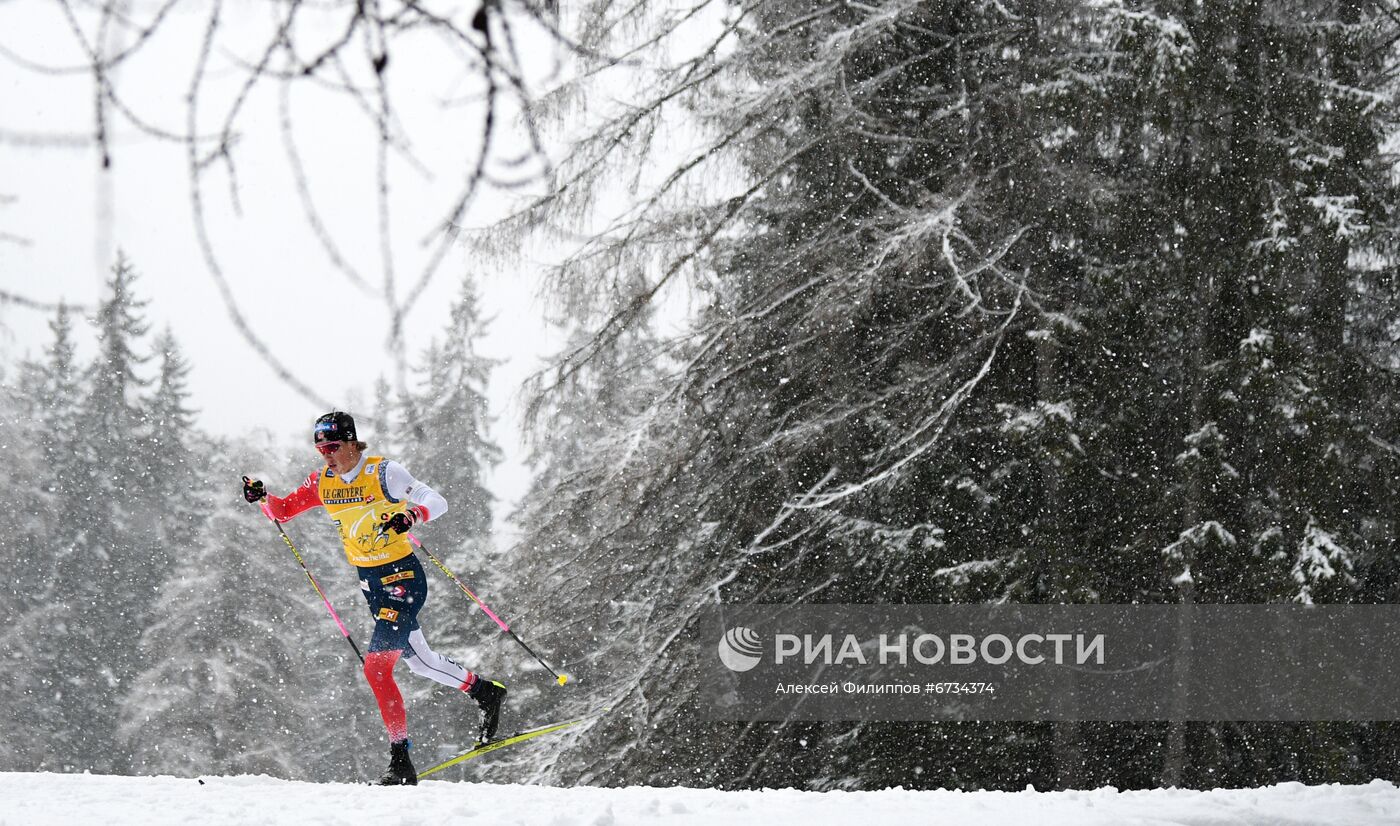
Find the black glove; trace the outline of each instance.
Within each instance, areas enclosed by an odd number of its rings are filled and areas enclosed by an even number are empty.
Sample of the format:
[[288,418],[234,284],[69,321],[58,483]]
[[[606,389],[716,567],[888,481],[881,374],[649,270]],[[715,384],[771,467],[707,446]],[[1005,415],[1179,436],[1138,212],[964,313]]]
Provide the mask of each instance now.
[[250,480],[248,476],[243,476],[243,494],[246,500],[250,503],[256,503],[264,499],[267,495],[264,485],[261,481],[255,480]]
[[395,513],[391,516],[386,514],[382,517],[384,521],[381,531],[392,530],[400,535],[409,531],[418,520],[418,516],[414,509]]

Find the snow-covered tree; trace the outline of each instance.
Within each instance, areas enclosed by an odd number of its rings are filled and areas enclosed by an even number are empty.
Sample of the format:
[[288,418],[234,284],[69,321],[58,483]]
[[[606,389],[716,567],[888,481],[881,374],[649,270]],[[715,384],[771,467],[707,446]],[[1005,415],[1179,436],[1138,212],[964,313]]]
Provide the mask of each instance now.
[[[69,736],[54,698],[63,690],[52,682],[53,674],[37,668],[46,643],[36,635],[17,633],[29,609],[54,598],[55,588],[44,558],[71,538],[58,516],[61,511],[54,504],[60,500],[47,447],[50,434],[46,432],[48,401],[64,397],[54,395],[55,385],[64,387],[72,376],[66,319],[62,312],[53,327],[56,337],[44,361],[23,364],[20,371],[24,379],[14,384],[19,393],[0,396],[0,442],[12,468],[4,487],[12,518],[0,537],[0,563],[9,573],[0,579],[0,599],[14,608],[11,633],[0,636],[0,718],[29,726],[31,732],[44,732],[43,736],[14,737],[0,760],[3,770],[27,770],[39,765],[56,750],[62,752]],[[0,376],[0,383],[9,381],[13,374]]]
[[421,384],[399,408],[409,419],[400,426],[397,438],[404,446],[403,460],[410,469],[448,498],[452,516],[434,530],[442,547],[454,551],[484,551],[491,529],[491,495],[485,483],[491,468],[501,460],[501,450],[490,438],[490,419],[486,393],[493,361],[476,351],[487,321],[481,317],[473,278],[469,275],[463,277],[458,297],[451,307],[449,322],[440,340],[434,339],[421,358]]
[[[1177,730],[1164,750],[1161,726],[942,726],[915,737],[894,724],[697,726],[688,706],[707,669],[676,646],[706,602],[1162,601],[1348,598],[1363,559],[1394,548],[1376,526],[1389,523],[1394,457],[1366,441],[1393,381],[1348,324],[1394,307],[1392,285],[1376,300],[1351,288],[1391,244],[1396,190],[1380,147],[1394,120],[1387,19],[1378,5],[1305,3],[891,3],[858,6],[791,3],[714,7],[710,28],[658,5],[589,4],[578,20],[591,48],[657,50],[636,70],[645,93],[583,109],[588,126],[561,168],[562,186],[521,215],[520,226],[583,229],[590,239],[556,268],[558,291],[592,334],[559,361],[560,382],[610,368],[603,356],[682,278],[698,306],[689,326],[661,346],[679,366],[652,379],[648,415],[613,409],[583,467],[527,506],[527,513],[578,514],[582,530],[553,532],[555,559],[530,568],[546,599],[589,592],[614,615],[592,623],[608,701],[628,711],[592,729],[550,778],[755,785],[1062,785],[1086,782],[1217,782],[1183,758],[1230,747],[1225,730]],[[579,221],[616,189],[616,168],[638,163],[633,196],[615,223]],[[658,148],[680,122],[692,133],[678,160]],[[1283,551],[1251,552],[1261,537],[1277,537]],[[1338,729],[1312,740],[1319,752],[1334,749]],[[1256,764],[1249,783],[1282,777]],[[911,778],[910,760],[935,769]]]
[[[154,610],[170,550],[160,544],[156,527],[162,514],[149,495],[154,481],[146,464],[148,441],[142,413],[149,379],[145,374],[143,302],[134,294],[135,270],[125,258],[117,259],[96,316],[97,354],[83,372],[80,395],[68,413],[57,399],[44,400],[56,428],[54,436],[72,435],[65,444],[52,444],[55,535],[59,540],[46,571],[52,586],[45,599],[27,604],[23,622],[47,629],[43,645],[64,652],[62,657],[34,656],[29,666],[50,694],[35,700],[48,704],[61,721],[41,766],[121,772],[126,766],[125,754],[116,747],[114,709],[141,666],[135,649],[144,623]],[[54,359],[65,349],[66,333],[56,333]]]

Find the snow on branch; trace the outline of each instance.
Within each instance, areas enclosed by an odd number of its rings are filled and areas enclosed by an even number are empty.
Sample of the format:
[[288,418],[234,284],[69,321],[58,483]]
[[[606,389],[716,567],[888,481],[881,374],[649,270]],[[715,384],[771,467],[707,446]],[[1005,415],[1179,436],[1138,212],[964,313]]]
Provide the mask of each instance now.
[[1012,308],[993,339],[988,355],[977,372],[944,399],[933,413],[927,417],[913,430],[900,440],[901,443],[909,442],[932,428],[933,433],[902,457],[882,470],[858,482],[844,484],[834,490],[823,493],[804,495],[791,500],[791,507],[807,510],[825,508],[876,485],[888,482],[898,477],[901,469],[917,459],[937,444],[947,426],[961,405],[986,376],[995,360],[1006,331],[1016,316],[1020,306],[1022,294],[1018,293]]

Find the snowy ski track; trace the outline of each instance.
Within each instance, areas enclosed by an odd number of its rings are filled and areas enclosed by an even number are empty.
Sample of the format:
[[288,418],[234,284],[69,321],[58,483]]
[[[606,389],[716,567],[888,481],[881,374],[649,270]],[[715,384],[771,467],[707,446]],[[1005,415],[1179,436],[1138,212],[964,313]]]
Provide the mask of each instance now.
[[1112,789],[1064,792],[961,792],[943,791],[805,792],[790,790],[729,792],[684,788],[563,788],[426,781],[418,788],[377,788],[364,785],[293,782],[262,776],[206,777],[202,786],[196,779],[0,772],[0,826],[94,824],[297,824],[373,824],[377,826],[420,826],[424,824],[481,824],[485,826],[613,826],[620,824],[802,826],[813,824],[974,824],[978,826],[1175,826],[1289,826],[1295,824],[1400,824],[1400,788],[1383,780],[1360,786],[1284,784],[1260,789],[1197,791],[1162,790],[1118,792]]

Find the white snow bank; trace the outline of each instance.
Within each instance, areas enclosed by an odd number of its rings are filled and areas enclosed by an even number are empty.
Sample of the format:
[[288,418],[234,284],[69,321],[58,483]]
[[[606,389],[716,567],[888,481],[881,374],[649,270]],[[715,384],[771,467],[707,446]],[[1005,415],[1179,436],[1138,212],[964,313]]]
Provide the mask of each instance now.
[[0,772],[0,825],[74,824],[373,824],[377,826],[422,826],[426,824],[481,824],[487,826],[614,826],[618,824],[801,826],[812,824],[872,826],[879,824],[974,824],[978,826],[1119,826],[1126,824],[1217,826],[1324,824],[1400,824],[1400,788],[1379,780],[1363,786],[1306,786],[1294,783],[1259,789],[1199,792],[1171,790],[1119,792],[1113,789],[1066,792],[953,792],[949,791],[803,792],[793,790],[734,792],[679,788],[559,788],[426,781],[418,788],[379,788],[362,785],[291,782],[262,776],[206,777],[202,786],[196,779]]

